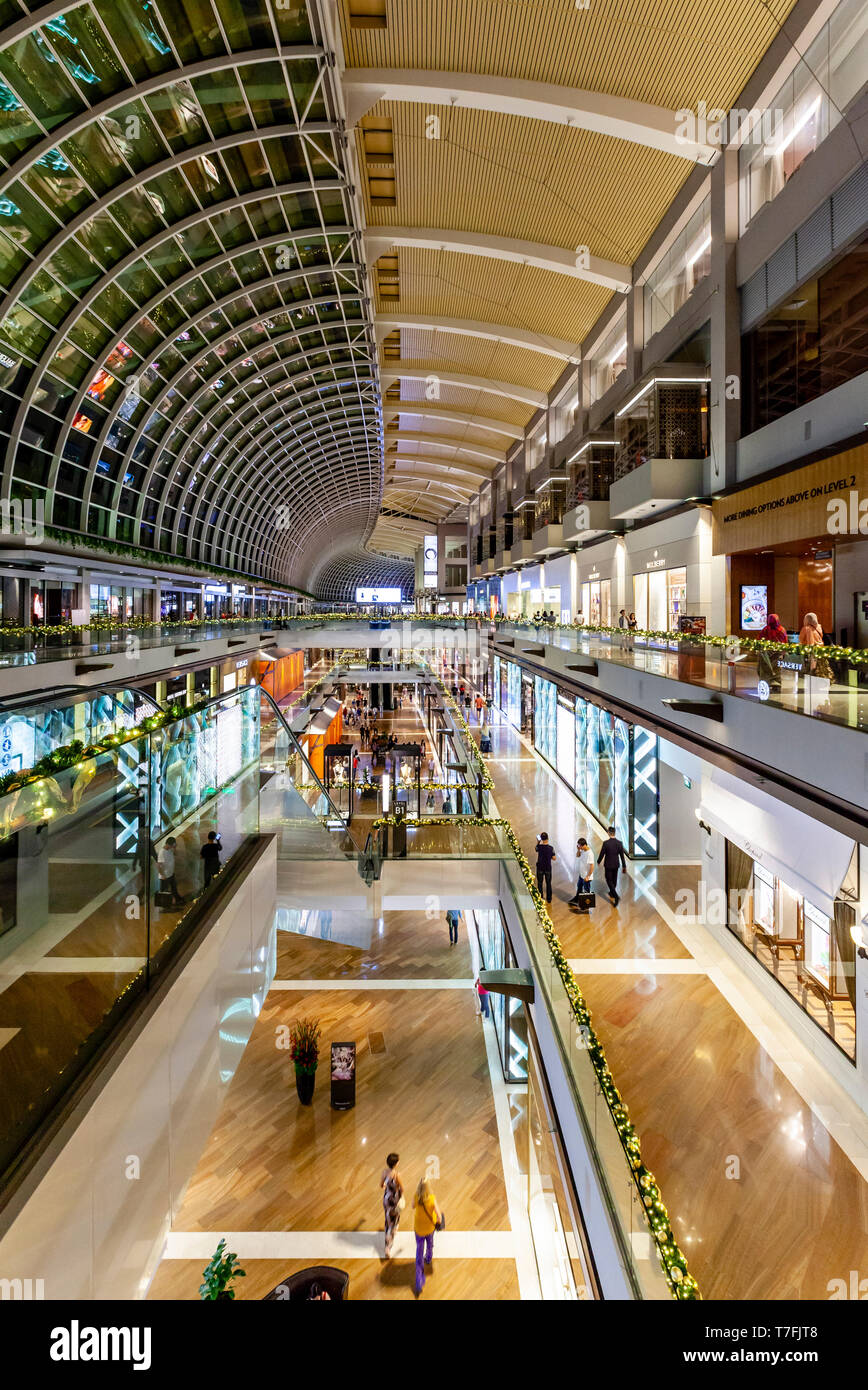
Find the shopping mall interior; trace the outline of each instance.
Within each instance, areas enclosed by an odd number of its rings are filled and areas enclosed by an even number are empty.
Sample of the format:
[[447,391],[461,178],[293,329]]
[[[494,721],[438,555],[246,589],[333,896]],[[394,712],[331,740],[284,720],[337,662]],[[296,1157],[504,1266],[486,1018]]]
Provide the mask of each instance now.
[[868,744],[868,542],[868,10],[862,0],[647,0],[358,0],[0,0],[0,1118],[0,1302],[139,1305],[138,1322],[194,1301],[543,1302],[679,1305],[828,1303],[868,1298]]

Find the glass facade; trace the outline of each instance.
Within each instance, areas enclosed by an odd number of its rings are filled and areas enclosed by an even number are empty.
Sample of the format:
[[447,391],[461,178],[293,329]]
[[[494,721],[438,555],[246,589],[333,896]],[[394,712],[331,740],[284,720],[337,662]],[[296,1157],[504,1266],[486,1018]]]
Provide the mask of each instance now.
[[744,380],[750,384],[743,397],[743,432],[752,432],[868,371],[868,238],[863,238],[860,244],[817,277],[801,285],[790,297],[742,338]]
[[[498,1050],[504,1078],[508,1083],[526,1082],[528,1077],[528,1032],[524,1006],[520,1000],[502,994],[490,993],[488,999],[498,1044]],[[471,914],[475,923],[480,969],[495,971],[513,968],[517,965],[500,909],[476,909]]]
[[858,900],[858,872],[855,858],[843,890],[850,896],[834,901],[834,914],[831,918],[766,867],[727,840],[726,847],[727,926],[737,938],[851,1061],[855,1063],[857,1022],[855,962],[855,948],[850,929],[855,925]]
[[[4,1064],[15,1067],[16,1084],[7,1088],[0,1148],[0,1168],[5,1168],[58,1101],[186,935],[203,895],[208,894],[199,848],[211,830],[220,833],[224,868],[259,829],[259,690],[248,687],[198,712],[83,759],[73,766],[7,791],[0,799],[0,936],[18,928],[17,949],[35,947],[63,921],[103,944],[102,955],[116,956],[115,969],[88,970],[86,960],[71,960],[61,1008],[54,974],[29,973],[22,1025],[4,1048]],[[89,705],[90,728],[102,739],[137,716],[131,700],[102,708],[102,695],[73,709],[72,731]],[[53,743],[71,730],[60,721],[49,732]],[[29,762],[30,750],[21,748],[18,757]],[[34,741],[46,734],[34,728]]]
[[843,118],[845,109],[862,87],[868,60],[868,33],[863,0],[841,0],[815,39],[810,44],[783,85],[766,104],[760,120],[748,131],[739,151],[739,205],[741,233],[764,206],[775,199],[807,157]]
[[557,688],[555,684],[539,676],[534,676],[534,744],[538,751],[553,765],[557,765]]
[[649,338],[661,330],[687,300],[695,287],[709,273],[711,256],[711,232],[710,197],[708,195],[649,274],[644,287],[645,336]]
[[507,683],[505,708],[508,720],[517,727],[521,728],[522,718],[522,677],[521,668],[511,662],[504,662]]

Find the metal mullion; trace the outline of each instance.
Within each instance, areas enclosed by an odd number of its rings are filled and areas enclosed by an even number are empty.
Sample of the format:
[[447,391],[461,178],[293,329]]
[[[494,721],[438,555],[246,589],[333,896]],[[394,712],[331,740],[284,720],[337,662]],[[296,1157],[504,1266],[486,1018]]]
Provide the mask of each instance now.
[[[176,295],[176,291],[202,277],[202,272],[227,264],[231,265],[234,258],[247,253],[242,247],[224,253],[197,267],[193,268],[177,281],[163,284],[163,290],[149,300],[145,305],[137,307],[135,315],[128,319],[118,331],[118,340],[123,341],[129,333],[143,317],[149,317],[157,307]],[[269,240],[275,245],[280,244],[283,234],[277,233]],[[249,287],[245,287],[246,291],[271,282],[262,280]],[[204,281],[206,289],[212,296],[212,306],[220,302],[213,298],[214,293]],[[169,341],[167,337],[156,351],[157,356]],[[270,242],[264,241],[253,249],[260,250]],[[112,420],[117,413],[118,405],[112,407]],[[99,365],[103,366],[110,353],[106,353]],[[242,283],[237,272],[232,270],[241,285]],[[122,291],[129,300],[128,291]],[[144,362],[146,358],[137,352]],[[75,408],[81,403],[80,398]]]
[[[269,342],[260,346],[262,350],[276,342],[290,341],[296,339],[297,335],[293,333],[284,334],[277,340],[269,340]],[[146,480],[146,484],[150,482],[155,471],[156,457],[152,462],[149,468]],[[226,402],[222,400],[216,401],[210,413],[217,413]],[[134,440],[128,447],[127,453],[130,457],[139,440]],[[298,360],[299,361],[304,361],[304,354],[299,353],[294,357],[287,359],[287,362]],[[197,394],[197,400],[208,389],[208,385],[202,387]],[[142,504],[140,503],[137,519],[141,519]],[[208,480],[209,482],[214,471],[213,468],[209,470]],[[214,377],[210,381],[212,382],[218,378]]]
[[[190,225],[209,220],[207,215],[201,212],[175,224],[171,232],[154,237],[132,251],[113,267],[111,273],[105,272],[82,298],[60,327],[56,329],[52,341],[39,357],[43,372],[51,360],[60,344],[65,341],[72,326],[105,288],[125,270],[135,265],[137,261],[146,257],[148,252],[156,249],[170,239],[177,241],[179,231]],[[27,404],[35,391],[39,377],[28,385]],[[241,195],[246,201],[256,202],[260,195],[255,191],[249,195]],[[68,431],[68,426],[59,444],[62,450]],[[0,306],[0,322],[5,311]],[[242,254],[237,247],[231,254]],[[286,185],[288,190],[299,185]],[[4,472],[8,467],[9,459],[8,454]],[[183,250],[182,242],[177,242],[179,248]],[[16,421],[20,431],[20,420]],[[234,200],[236,205],[242,200]]]
[[[227,446],[220,452],[220,456],[214,456],[209,469],[209,473],[204,481],[204,486],[209,487],[211,480],[223,463],[225,452],[225,448],[231,448],[231,443],[227,441]],[[240,450],[236,455],[239,459],[244,460],[248,459],[248,450]]]
[[173,42],[171,26],[167,25],[163,17],[159,7],[158,0],[150,0],[150,4],[166,38],[174,58],[179,68],[184,66],[181,56]]
[[[181,81],[192,81],[195,77],[211,75],[229,68],[237,68],[238,63],[230,56],[200,61],[172,71],[160,73],[144,79],[131,89],[123,89],[73,117],[17,158],[4,172],[0,180],[0,194],[42,155],[88,126],[93,121],[112,114],[133,100],[144,99]],[[252,50],[248,55],[240,55],[242,62],[253,64],[275,61],[272,50]],[[319,49],[302,45],[296,51],[298,57],[317,57]]]

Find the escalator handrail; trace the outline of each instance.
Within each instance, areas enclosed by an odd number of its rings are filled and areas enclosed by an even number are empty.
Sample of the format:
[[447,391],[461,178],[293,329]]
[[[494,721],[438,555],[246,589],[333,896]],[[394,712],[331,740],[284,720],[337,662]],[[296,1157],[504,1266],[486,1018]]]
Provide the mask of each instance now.
[[328,806],[330,815],[340,820],[344,828],[348,823],[348,817],[336,806],[322,782],[314,770],[297,737],[292,730],[277,702],[273,697],[264,687],[259,685],[260,696],[264,696],[271,706],[279,722],[287,733],[292,751],[300,756],[312,782],[318,787]]

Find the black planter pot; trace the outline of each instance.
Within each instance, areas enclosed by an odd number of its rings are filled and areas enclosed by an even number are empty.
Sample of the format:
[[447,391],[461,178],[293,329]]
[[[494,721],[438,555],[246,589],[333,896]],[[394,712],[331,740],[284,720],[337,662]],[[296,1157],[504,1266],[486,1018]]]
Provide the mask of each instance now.
[[311,1104],[314,1092],[315,1082],[315,1071],[303,1071],[297,1068],[296,1071],[296,1087],[299,1100],[302,1104],[307,1105]]

